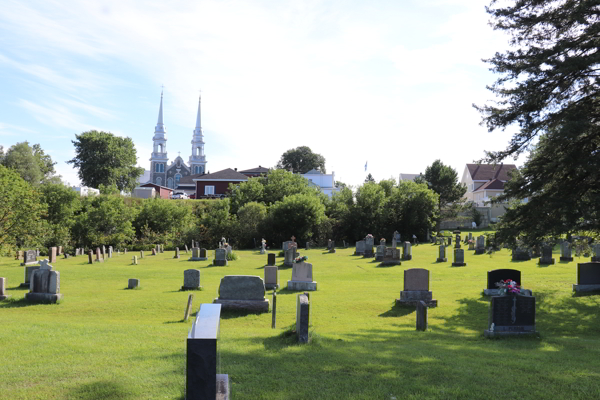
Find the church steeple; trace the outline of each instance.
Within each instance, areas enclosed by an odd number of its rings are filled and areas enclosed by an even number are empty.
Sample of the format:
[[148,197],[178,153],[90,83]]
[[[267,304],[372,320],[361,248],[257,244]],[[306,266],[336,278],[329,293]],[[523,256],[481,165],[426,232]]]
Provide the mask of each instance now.
[[165,130],[163,120],[163,93],[161,90],[161,98],[159,111],[158,120],[155,130],[155,133],[159,132],[166,133]]
[[167,182],[165,173],[167,166],[168,159],[167,155],[166,144],[167,138],[166,133],[166,129],[163,122],[163,93],[161,90],[161,96],[158,119],[153,138],[153,151],[150,158],[151,164],[151,182],[160,185],[165,186]]
[[197,113],[196,126],[193,132],[193,138],[191,142],[192,146],[192,154],[189,159],[190,168],[193,174],[205,173],[205,167],[206,161],[204,153],[204,147],[203,134],[201,124],[201,97],[199,97],[198,109]]

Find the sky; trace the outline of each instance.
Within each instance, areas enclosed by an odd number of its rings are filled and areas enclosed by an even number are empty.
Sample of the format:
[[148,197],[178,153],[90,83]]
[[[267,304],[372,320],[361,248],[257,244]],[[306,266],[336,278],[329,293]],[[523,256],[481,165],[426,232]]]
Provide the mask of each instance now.
[[202,123],[208,172],[231,168],[273,167],[285,151],[304,145],[325,157],[327,173],[335,172],[335,179],[350,185],[360,185],[369,172],[376,180],[398,178],[399,173],[420,173],[437,159],[456,169],[460,180],[466,164],[482,158],[485,150],[503,150],[514,132],[487,131],[472,104],[481,105],[495,98],[486,88],[498,78],[482,60],[508,48],[508,36],[489,27],[484,1],[464,0],[225,0],[173,1],[133,0],[105,1],[3,0],[0,15],[0,143],[5,149],[19,142],[39,143],[56,163],[56,171],[71,185],[79,184],[78,171],[65,162],[74,157],[74,135],[94,129],[134,139],[139,166],[148,169],[162,90],[169,161],[179,154],[188,161],[200,92],[202,96]]

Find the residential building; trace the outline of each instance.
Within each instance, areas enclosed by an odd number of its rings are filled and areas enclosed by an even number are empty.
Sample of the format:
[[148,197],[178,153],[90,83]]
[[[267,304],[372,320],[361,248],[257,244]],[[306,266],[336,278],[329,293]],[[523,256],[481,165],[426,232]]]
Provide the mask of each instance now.
[[335,186],[335,173],[333,172],[330,174],[325,174],[318,170],[312,169],[306,173],[301,175],[308,180],[311,185],[317,187],[325,194],[331,198],[333,194],[338,192],[341,190]]
[[228,188],[230,183],[237,184],[248,181],[248,177],[242,174],[235,169],[228,168],[211,174],[200,175],[192,178],[192,179],[196,186],[195,194],[196,193],[195,199],[205,198],[220,198],[225,197],[228,193]]
[[512,164],[466,164],[461,181],[467,186],[467,191],[464,196],[467,201],[472,201],[478,206],[485,206],[492,198],[504,193],[504,185],[510,178],[510,172],[516,170],[516,166]]

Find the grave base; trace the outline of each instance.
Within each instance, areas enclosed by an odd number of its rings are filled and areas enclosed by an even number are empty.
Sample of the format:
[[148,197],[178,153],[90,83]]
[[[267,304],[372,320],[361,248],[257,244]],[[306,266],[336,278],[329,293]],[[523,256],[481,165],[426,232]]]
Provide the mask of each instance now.
[[600,256],[596,257],[597,256],[592,256],[591,258],[591,262],[600,262]]
[[34,261],[34,262],[25,263],[21,263],[20,266],[35,266],[39,265],[39,262],[38,261]]
[[383,256],[376,256],[375,259],[376,262],[382,262],[383,260]]
[[484,337],[489,338],[499,337],[516,336],[534,336],[538,335],[538,332],[534,330],[532,331],[521,331],[517,332],[511,331],[495,331],[485,330],[484,333]]
[[578,292],[576,293],[583,292],[587,292],[600,291],[600,286],[599,284],[591,285],[580,285],[574,284],[572,285],[573,289],[573,292]]
[[228,374],[217,374],[217,389],[216,400],[229,400],[229,391],[230,393],[229,387],[229,383]]
[[375,256],[373,252],[370,252],[366,251],[365,253],[364,251],[363,258],[373,258]]
[[283,268],[284,267],[290,268],[293,267],[293,261],[292,263],[288,263],[284,262],[283,264]]
[[188,287],[182,286],[180,290],[181,291],[190,291],[199,290],[203,290],[203,288],[202,286],[194,287]]
[[11,297],[11,295],[0,295],[0,301],[2,301]]
[[465,262],[461,263],[453,262],[452,265],[454,267],[460,267],[467,266],[467,263],[463,263]]
[[539,263],[541,265],[553,265],[555,264],[555,260],[554,258],[548,259],[544,259],[540,258]]
[[213,260],[213,265],[216,266],[226,266],[228,265],[228,261],[226,260],[215,260],[217,259]]
[[381,265],[386,266],[397,265],[401,265],[401,261],[399,260],[385,260],[381,262]]
[[420,301],[424,301],[428,307],[437,307],[437,300],[432,299],[432,291],[400,291],[400,299],[396,299],[396,304],[403,306],[409,306],[416,307]]
[[364,255],[364,252],[359,252],[355,251],[354,255],[360,256]]
[[412,255],[407,255],[409,256],[403,256],[402,259],[403,260],[405,261],[412,260]]
[[315,281],[310,282],[300,281],[288,281],[287,284],[287,288],[288,290],[297,291],[316,291],[317,289],[317,282]]
[[213,303],[217,304],[221,304],[222,310],[245,310],[263,312],[268,312],[269,308],[269,299],[259,300],[227,300],[215,298]]
[[39,303],[57,303],[57,301],[61,300],[63,296],[62,294],[40,293],[31,293],[31,292],[25,294],[25,298],[29,301]]
[[561,255],[560,260],[561,261],[566,261],[570,262],[573,261],[573,257],[562,257]]
[[207,257],[192,257],[187,261],[206,261],[207,259]]
[[447,258],[437,258],[436,262],[447,262]]
[[428,300],[408,300],[396,299],[396,305],[401,306],[405,306],[416,307],[420,302],[421,301],[425,302],[428,308],[432,308],[437,307],[437,301],[436,299]]
[[21,288],[30,288],[30,283],[22,283],[18,286]]
[[279,284],[271,284],[265,283],[265,289],[270,290],[276,289],[279,288]]
[[485,249],[475,249],[475,255],[480,255],[485,253]]

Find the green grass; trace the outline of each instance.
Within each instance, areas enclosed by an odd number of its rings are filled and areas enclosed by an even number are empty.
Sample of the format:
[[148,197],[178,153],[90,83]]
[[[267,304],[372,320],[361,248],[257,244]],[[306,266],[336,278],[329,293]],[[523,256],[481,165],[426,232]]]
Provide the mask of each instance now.
[[[222,313],[220,338],[221,372],[229,374],[233,399],[490,399],[520,396],[533,399],[600,399],[600,295],[574,297],[571,291],[578,261],[563,263],[547,266],[539,267],[535,261],[511,262],[509,250],[478,256],[466,250],[467,267],[452,268],[450,246],[447,263],[435,263],[439,247],[425,244],[413,248],[413,260],[394,267],[379,267],[375,261],[354,256],[351,248],[329,253],[323,249],[299,250],[312,264],[319,291],[311,293],[311,344],[298,346],[289,330],[295,322],[296,293],[280,290],[277,301],[277,329],[271,329],[271,314]],[[11,301],[0,302],[0,399],[184,399],[186,337],[194,318],[182,323],[188,295],[194,293],[193,310],[215,299],[220,278],[227,274],[262,275],[267,256],[255,251],[238,251],[239,259],[224,267],[212,267],[209,262],[188,262],[184,251],[178,261],[172,251],[138,260],[139,265],[131,265],[131,253],[88,266],[86,257],[59,259],[53,266],[60,272],[63,301],[57,305],[31,305],[24,300],[25,290],[16,288],[23,280],[23,269],[15,259],[0,258],[0,276],[6,277]],[[486,283],[486,271],[498,268],[520,268],[524,286],[536,294],[538,338],[508,338],[493,340],[483,338],[490,303],[480,295]],[[431,270],[431,289],[439,306],[429,310],[429,331],[415,331],[415,310],[398,308],[393,304],[403,286],[403,269],[418,267]],[[203,291],[180,292],[185,268],[200,268]],[[128,278],[140,278],[140,290],[126,290]],[[292,269],[280,269],[280,284],[285,287]]]

